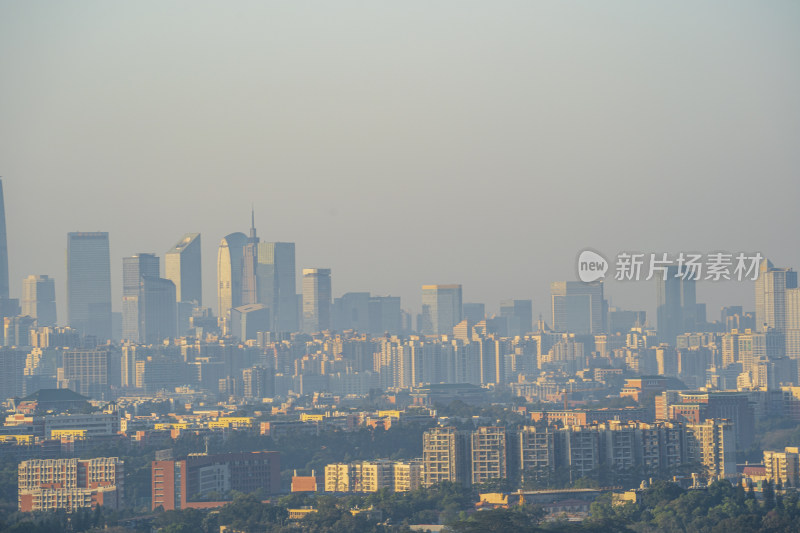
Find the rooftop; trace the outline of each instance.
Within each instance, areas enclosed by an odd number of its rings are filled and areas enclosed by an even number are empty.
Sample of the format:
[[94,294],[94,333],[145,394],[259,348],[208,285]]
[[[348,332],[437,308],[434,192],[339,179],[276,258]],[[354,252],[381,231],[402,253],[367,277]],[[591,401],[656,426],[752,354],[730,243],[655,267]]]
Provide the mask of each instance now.
[[89,398],[73,391],[69,389],[41,389],[22,399],[21,401],[52,402],[66,402],[89,401]]

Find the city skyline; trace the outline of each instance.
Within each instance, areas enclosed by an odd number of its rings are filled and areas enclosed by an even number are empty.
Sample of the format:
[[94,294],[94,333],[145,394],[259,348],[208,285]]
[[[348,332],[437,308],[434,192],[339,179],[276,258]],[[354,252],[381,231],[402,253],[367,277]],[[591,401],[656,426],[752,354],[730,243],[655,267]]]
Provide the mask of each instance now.
[[441,0],[437,2],[114,2],[85,0],[76,3],[0,2],[0,341],[0,532],[181,531],[452,531],[726,530],[791,531],[800,523],[800,208],[800,2],[756,3],[746,1],[671,3]]
[[[712,5],[614,5],[581,8],[548,4],[466,5],[413,6],[320,6],[312,17],[300,6],[249,6],[241,15],[217,6],[130,6],[110,11],[91,1],[79,14],[63,6],[6,5],[0,9],[0,62],[9,79],[0,108],[0,173],[4,180],[11,294],[19,297],[22,278],[45,273],[56,281],[59,316],[65,316],[64,231],[109,231],[111,241],[113,304],[119,310],[121,258],[140,252],[164,253],[187,231],[204,234],[203,289],[207,306],[215,300],[214,245],[232,231],[245,231],[254,203],[262,240],[297,243],[297,268],[326,264],[334,271],[336,294],[363,291],[401,296],[406,307],[418,308],[422,283],[462,283],[466,302],[485,302],[492,313],[502,299],[533,299],[534,317],[550,314],[549,282],[573,278],[575,254],[589,246],[609,256],[620,250],[651,252],[754,250],[784,266],[800,266],[800,249],[787,245],[785,230],[763,231],[760,214],[768,214],[771,228],[798,228],[797,196],[800,70],[796,65],[798,5],[784,4],[766,9],[739,1],[728,5],[724,16]],[[751,290],[738,284],[698,284],[698,301],[707,302],[710,316],[725,305],[753,306]],[[653,289],[608,282],[612,305],[655,312]],[[210,41],[196,28],[212,28],[217,38]],[[780,194],[750,194],[755,189]]]
[[[248,258],[249,254],[255,253],[259,248],[264,258],[260,258],[257,253],[254,274],[271,279],[270,285],[274,285],[277,270],[281,270],[290,285],[293,277],[299,277],[302,281],[302,271],[306,269],[300,265],[292,270],[293,262],[290,258],[294,255],[295,243],[277,242],[267,242],[259,243],[260,239],[254,236],[256,229],[253,225],[250,230],[250,238],[241,232],[230,233],[222,240],[222,244],[213,251],[217,256],[217,268],[215,274],[217,307],[209,306],[212,311],[218,314],[221,298],[232,299],[229,309],[241,305],[249,305],[245,301],[244,278],[244,263]],[[620,306],[613,301],[614,294],[604,293],[603,287],[609,285],[618,287],[626,282],[616,282],[613,270],[607,274],[600,287],[601,301],[605,302],[607,308],[629,311],[645,311],[648,325],[657,329],[660,305],[659,303],[663,297],[663,281],[659,281],[659,273],[654,274],[652,281],[644,276],[628,283],[641,287],[640,293],[645,292],[645,301],[647,293],[651,293],[652,301],[637,308]],[[504,306],[514,301],[520,302],[531,302],[534,310],[532,317],[534,323],[539,319],[543,319],[549,326],[559,330],[564,329],[558,327],[557,320],[554,314],[554,287],[561,287],[564,283],[578,290],[592,291],[591,286],[596,286],[597,282],[589,283],[578,281],[551,281],[549,285],[550,293],[546,309],[541,303],[538,307],[534,300],[499,298],[479,303],[485,307],[486,317],[499,316],[505,316]],[[190,275],[194,286],[196,287],[197,275],[204,270],[202,266],[200,243],[201,233],[186,233],[177,244],[166,250],[163,254],[147,252],[137,253],[130,257],[122,258],[121,272],[122,276],[111,275],[112,294],[117,293],[114,281],[117,277],[126,278],[125,261],[140,255],[154,257],[156,266],[162,274],[167,270],[161,261],[162,254],[166,260],[171,256],[177,267],[173,267],[173,271],[179,267],[177,256],[183,245],[192,244],[192,267],[199,266],[200,272],[188,271],[184,272],[183,276]],[[745,276],[742,280],[718,281],[709,282],[700,275],[696,281],[678,283],[679,296],[682,302],[685,297],[683,293],[687,290],[684,286],[688,284],[691,290],[691,303],[686,307],[692,311],[684,309],[683,313],[691,312],[691,322],[699,319],[694,314],[701,312],[693,310],[696,307],[705,313],[707,305],[702,299],[702,292],[700,297],[696,296],[697,290],[696,286],[721,285],[728,285],[736,283],[746,287],[751,287],[750,279]],[[745,289],[749,293],[750,299],[745,294],[743,301],[752,300],[753,305],[742,304],[742,300],[735,301],[731,300],[727,305],[720,307],[720,311],[724,312],[725,308],[733,306],[743,307],[743,311],[753,313],[754,317],[758,312],[758,298],[751,289]],[[220,268],[223,264],[228,265],[232,261],[233,271],[239,271],[238,279],[232,281],[233,285],[229,288],[221,289]],[[761,274],[756,283],[757,288],[764,283],[765,272],[772,274],[772,270],[794,271],[794,266],[782,265],[780,269],[774,269],[771,257],[766,257],[760,268]],[[402,298],[401,309],[411,314],[414,326],[416,326],[415,315],[424,311],[424,296],[417,308],[409,305],[406,298],[394,295],[383,295],[382,297]],[[115,301],[112,296],[112,311],[122,313],[124,331],[126,291],[124,282],[120,284],[122,295],[119,301]],[[68,245],[75,236],[103,236],[109,243],[110,249],[110,238],[106,232],[71,232],[67,235]],[[273,293],[277,288],[268,289],[259,285],[257,289],[259,299],[264,298],[271,299],[276,297]],[[332,300],[351,294],[359,294],[359,291],[336,291],[331,294]],[[715,309],[711,308],[706,315],[709,322],[716,322],[718,313]],[[667,276],[670,280],[676,278],[677,267],[673,264],[669,267]],[[61,306],[67,307],[66,298],[60,299],[56,297],[56,303],[60,310]],[[59,325],[68,325],[68,318],[64,318],[59,309]],[[302,297],[302,283],[295,282],[298,298]],[[288,297],[289,303],[285,299],[283,305],[291,307],[290,303],[296,305],[300,305],[300,301],[293,301]],[[478,303],[467,301],[462,295],[462,305],[470,306]],[[31,276],[35,277],[42,276],[32,274],[23,278],[21,285],[25,285]],[[188,307],[178,315],[190,312],[189,305],[193,302],[182,302]],[[289,285],[284,282],[283,287],[283,292],[288,294],[290,290]],[[293,328],[283,328],[273,325],[276,331],[288,331]],[[21,299],[12,297],[16,295],[11,291],[11,303],[17,302]],[[285,250],[280,257],[285,257],[285,259],[277,259],[278,250]],[[248,245],[253,242],[255,249],[248,253]],[[373,290],[367,289],[366,294],[379,295]],[[599,325],[591,328],[598,331],[605,329],[605,327],[597,329]],[[423,294],[428,285],[422,284]],[[222,272],[227,272],[229,268],[225,265]],[[48,280],[51,284],[55,280],[50,276]],[[282,261],[277,268],[275,265],[276,261]],[[278,301],[274,301],[273,306],[278,305]],[[292,323],[292,319],[287,319],[288,323]],[[686,316],[681,321],[689,320]],[[608,311],[604,309],[603,316]],[[668,332],[667,337],[673,336]],[[796,278],[796,271],[792,273]],[[657,257],[662,254],[653,254]],[[678,282],[673,280],[672,285]],[[595,314],[600,310],[596,308]],[[19,296],[24,296],[24,291]],[[63,314],[68,315],[68,310]],[[645,258],[650,254],[644,254]],[[675,261],[674,255],[671,261]],[[302,329],[302,323],[298,329]],[[756,295],[760,293],[757,289]],[[223,273],[223,277],[228,275]],[[683,304],[679,304],[682,309]],[[178,320],[182,320],[179,315]],[[274,321],[274,317],[269,320]],[[535,326],[531,331],[535,331]],[[756,329],[760,328],[757,324]]]

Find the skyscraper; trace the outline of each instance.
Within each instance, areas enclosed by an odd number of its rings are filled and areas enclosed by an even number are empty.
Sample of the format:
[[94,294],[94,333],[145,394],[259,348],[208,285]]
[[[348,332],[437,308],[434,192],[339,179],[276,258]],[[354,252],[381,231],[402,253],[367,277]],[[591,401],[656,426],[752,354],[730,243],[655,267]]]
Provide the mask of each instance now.
[[122,303],[123,323],[122,339],[136,343],[144,341],[140,333],[141,296],[142,282],[143,278],[159,278],[160,268],[160,262],[158,257],[150,253],[141,253],[130,257],[123,258],[123,299]]
[[109,387],[116,377],[117,381],[121,375],[121,370],[118,365],[119,359],[113,356],[109,350],[72,350],[65,352],[62,356],[62,367],[59,371],[60,388],[69,388],[80,394],[100,400],[105,398],[109,391]]
[[369,292],[349,292],[334,300],[334,328],[341,331],[348,330],[354,330],[360,332],[370,332],[369,322],[370,316],[369,309],[371,296]]
[[9,297],[9,283],[8,256],[6,227],[6,221],[4,205],[4,200],[2,182],[0,178],[0,300],[7,300]]
[[229,315],[230,309],[242,305],[241,299],[242,293],[242,273],[243,251],[248,239],[242,232],[236,232],[228,235],[222,239],[219,246],[217,271],[218,277],[218,311],[220,319],[224,322],[226,331],[229,324]]
[[[800,288],[792,288],[786,290],[786,320],[785,343],[785,352],[786,356],[794,360],[800,361]],[[791,379],[796,379],[795,383],[800,383],[800,375]]]
[[263,242],[258,244],[257,265],[257,273],[259,293],[259,302],[270,308],[270,312],[273,330],[277,332],[294,332],[299,330],[298,319],[295,259],[295,243],[287,242]]
[[590,283],[566,281],[551,283],[551,300],[553,328],[556,332],[566,332],[578,334],[598,334],[605,331],[607,307],[603,292],[603,283],[599,281]]
[[697,331],[706,321],[706,315],[705,304],[698,304],[696,300],[696,282],[693,276],[681,271],[678,265],[671,265],[666,268],[666,272],[658,271],[654,273],[657,290],[657,325],[659,341],[675,345],[677,336],[687,332]]
[[500,303],[500,315],[506,319],[507,331],[509,336],[522,336],[532,331],[532,300],[505,300]]
[[254,224],[254,212],[252,212],[250,234],[243,249],[242,268],[242,297],[241,301],[243,305],[255,304],[259,303],[259,296],[257,271],[258,251],[259,239],[256,234],[256,230]]
[[382,334],[386,333],[395,334],[399,334],[401,330],[401,301],[400,297],[386,296],[371,296],[369,302],[369,332],[375,334]]
[[332,304],[331,275],[331,269],[313,269],[303,269],[303,332],[313,333],[331,329],[331,308]]
[[676,344],[676,337],[683,332],[682,297],[682,281],[676,265],[667,266],[666,273],[657,271],[655,275],[657,291],[657,329],[659,341],[668,343],[672,345]]
[[473,323],[477,323],[482,321],[486,319],[485,307],[485,303],[464,303],[462,306],[462,317],[468,320]]
[[699,326],[706,321],[705,310],[705,304],[697,304],[696,293],[696,282],[693,277],[688,276],[680,281],[681,289],[681,325],[682,333],[697,331]]
[[262,304],[245,304],[231,310],[231,335],[238,338],[242,341],[255,340],[260,332],[269,331],[269,327],[270,320],[268,308]]
[[769,260],[765,259],[761,262],[759,275],[755,282],[756,326],[757,331],[765,331],[770,328],[780,332],[786,332],[786,290],[798,287],[797,272],[790,269],[776,268]]
[[102,341],[111,338],[111,282],[108,232],[72,232],[68,234],[67,253],[67,321],[69,326],[86,335],[91,335]]
[[2,183],[0,179],[0,319],[11,316],[16,316],[20,311],[18,300],[9,298],[9,281],[6,224]]
[[24,394],[24,377],[27,355],[27,350],[6,348],[0,348],[0,400],[4,400],[15,397],[22,397]]
[[37,319],[37,325],[40,327],[50,327],[56,325],[56,312],[55,289],[54,280],[45,275],[31,275],[23,280],[22,314]]
[[158,277],[148,277],[141,277],[140,286],[139,338],[141,343],[150,344],[159,343],[167,338],[176,337],[176,323],[177,317],[175,289],[174,283],[170,280]]
[[462,319],[462,286],[458,284],[448,285],[422,285],[422,315],[421,334],[434,335],[452,334],[453,329]]
[[202,279],[201,256],[201,237],[199,233],[186,233],[177,244],[165,254],[165,277],[175,283],[176,293],[176,301],[181,302],[194,302],[197,307],[202,306]]

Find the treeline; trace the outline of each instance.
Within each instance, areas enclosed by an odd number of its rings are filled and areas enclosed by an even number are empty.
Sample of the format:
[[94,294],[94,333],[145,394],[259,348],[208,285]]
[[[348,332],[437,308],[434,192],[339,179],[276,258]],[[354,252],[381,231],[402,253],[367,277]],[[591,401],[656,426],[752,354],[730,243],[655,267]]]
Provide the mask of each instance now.
[[106,533],[126,533],[135,531],[119,525],[133,514],[129,511],[121,512],[97,507],[93,509],[80,509],[72,513],[65,512],[67,511],[23,513],[15,512],[3,517],[0,521],[0,533],[96,533],[102,531]]
[[[451,522],[465,516],[464,511],[473,507],[476,500],[474,492],[460,484],[444,483],[428,489],[421,489],[405,493],[396,493],[386,490],[368,495],[352,495],[340,497],[319,494],[315,495],[293,494],[282,497],[272,504],[264,504],[251,495],[237,495],[233,501],[216,512],[207,512],[195,510],[171,511],[158,514],[152,524],[163,533],[203,532],[208,533],[219,531],[219,527],[224,525],[245,532],[287,533],[291,531],[321,532],[408,531],[406,524],[425,523],[433,524]],[[316,511],[297,521],[288,521],[288,509],[294,509],[312,506]],[[353,510],[368,510],[380,513],[380,519],[370,518],[365,514]]]
[[[601,496],[591,505],[591,517],[578,524],[556,519],[545,521],[542,508],[525,506],[489,511],[472,512],[476,498],[475,492],[460,485],[446,483],[431,488],[403,493],[385,491],[363,496],[287,495],[271,503],[264,503],[252,495],[237,494],[232,502],[217,510],[187,510],[159,512],[144,517],[134,518],[101,509],[79,511],[71,515],[64,513],[17,513],[0,525],[0,533],[20,532],[31,533],[92,533],[102,531],[109,533],[135,533],[155,530],[161,533],[217,533],[222,525],[246,533],[332,532],[355,533],[409,532],[408,524],[429,523],[447,523],[453,533],[492,532],[496,533],[589,532],[649,533],[666,532],[729,533],[733,531],[764,533],[788,533],[800,530],[800,500],[797,493],[776,494],[774,488],[768,486],[761,500],[756,499],[755,494],[725,481],[716,482],[707,489],[685,490],[670,482],[659,481],[639,494],[636,502],[614,503],[610,493]],[[289,521],[289,509],[311,506],[316,510],[298,521]],[[353,509],[380,511],[380,518],[366,513],[351,513]]]
[[541,522],[531,511],[524,508],[479,512],[451,524],[450,529],[455,533],[493,532],[498,533],[535,533],[551,531],[566,532],[665,533],[730,533],[734,531],[753,533],[795,533],[800,530],[800,500],[797,493],[776,495],[773,487],[766,488],[762,501],[757,500],[754,493],[724,481],[715,482],[706,490],[685,490],[670,482],[659,481],[640,494],[637,502],[613,503],[611,493],[603,494],[591,505],[591,517],[577,524],[560,521]]

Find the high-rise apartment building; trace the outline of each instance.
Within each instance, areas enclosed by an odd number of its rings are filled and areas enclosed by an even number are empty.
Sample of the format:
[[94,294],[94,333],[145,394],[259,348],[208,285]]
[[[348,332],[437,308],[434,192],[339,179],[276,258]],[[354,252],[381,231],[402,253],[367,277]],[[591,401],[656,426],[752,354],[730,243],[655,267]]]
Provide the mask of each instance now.
[[476,485],[495,479],[508,479],[508,464],[506,434],[506,429],[502,427],[481,427],[472,432],[471,437],[471,482]]
[[604,298],[602,281],[589,283],[565,281],[551,283],[551,301],[553,328],[556,332],[566,332],[578,334],[599,334],[605,332],[606,326],[607,303]]
[[331,269],[303,269],[303,331],[309,333],[320,332],[331,328],[331,309],[332,305],[331,276]]
[[468,434],[453,427],[437,427],[425,431],[423,435],[423,444],[424,486],[428,487],[444,481],[464,484],[468,484],[471,478],[470,469],[469,439]]
[[567,431],[559,431],[559,445],[563,452],[565,464],[569,469],[571,481],[590,475],[600,466],[602,458],[600,451],[600,433],[596,430],[583,427],[577,427]]
[[422,334],[435,335],[452,334],[453,329],[462,319],[462,286],[458,284],[451,284],[447,285],[422,285],[422,308],[420,329]]
[[186,233],[180,241],[165,254],[165,277],[175,284],[177,302],[193,302],[196,308],[202,306],[202,284],[201,235],[197,233]]
[[556,465],[555,447],[556,443],[554,429],[547,426],[523,426],[517,436],[519,440],[518,451],[519,455],[516,459],[523,476],[530,477],[534,479],[546,479],[555,471]]
[[700,463],[705,467],[708,478],[714,480],[725,478],[733,478],[737,476],[736,459],[736,440],[734,423],[728,420],[710,419],[701,424],[687,424],[687,459],[692,462]]
[[115,457],[100,457],[86,460],[76,459],[34,459],[23,461],[18,465],[18,503],[20,512],[65,510],[72,513],[78,509],[102,506],[108,509],[116,509],[122,507],[124,500],[124,462]]
[[228,235],[221,240],[218,251],[217,275],[218,279],[218,312],[220,320],[224,323],[226,332],[229,325],[229,314],[231,308],[242,306],[242,281],[243,253],[248,237],[239,231]]
[[783,333],[787,330],[786,318],[787,306],[786,297],[787,290],[798,288],[797,272],[790,269],[776,268],[769,260],[764,259],[760,266],[759,275],[755,282],[756,326],[757,331],[764,331],[771,329]]
[[23,280],[22,315],[29,316],[36,319],[38,327],[54,327],[56,324],[56,314],[55,285],[54,280],[45,275],[31,275]]
[[100,342],[111,338],[111,282],[108,232],[68,232],[67,255],[67,321],[69,326],[85,335],[95,336]]
[[259,302],[270,308],[272,330],[278,332],[294,332],[299,330],[298,319],[295,259],[295,244],[288,242],[262,242],[258,244],[257,265],[257,272],[259,295]]

